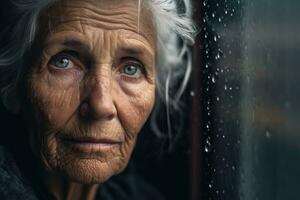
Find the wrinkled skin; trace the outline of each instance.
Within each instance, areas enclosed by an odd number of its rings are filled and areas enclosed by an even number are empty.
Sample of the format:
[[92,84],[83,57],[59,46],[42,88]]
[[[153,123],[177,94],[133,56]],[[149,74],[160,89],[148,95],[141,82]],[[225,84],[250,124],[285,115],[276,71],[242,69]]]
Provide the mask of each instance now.
[[[63,0],[46,9],[40,17],[40,29],[37,40],[40,45],[38,50],[39,56],[29,67],[27,79],[27,100],[30,106],[23,110],[28,121],[28,127],[30,131],[32,147],[45,170],[45,176],[49,185],[57,185],[61,179],[77,183],[69,187],[78,193],[80,184],[91,185],[104,182],[112,176],[122,171],[127,164],[135,144],[138,133],[148,117],[153,107],[155,96],[155,34],[150,12],[144,7],[141,11],[142,18],[138,21],[138,4],[136,0]],[[92,199],[93,195],[89,195],[83,198]],[[49,189],[59,193],[61,189]],[[84,192],[91,191],[96,191],[90,188]],[[68,198],[73,199],[72,195],[68,194]],[[58,199],[60,194],[54,194]]]

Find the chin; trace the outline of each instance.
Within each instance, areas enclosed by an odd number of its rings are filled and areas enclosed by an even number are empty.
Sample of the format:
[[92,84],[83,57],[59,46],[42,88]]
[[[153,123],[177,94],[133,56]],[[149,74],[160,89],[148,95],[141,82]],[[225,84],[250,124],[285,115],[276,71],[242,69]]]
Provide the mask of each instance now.
[[44,149],[44,156],[43,163],[47,171],[60,175],[65,179],[76,182],[84,184],[97,184],[102,183],[106,181],[113,176],[119,174],[127,165],[133,149],[135,143],[124,143],[117,145],[110,146],[109,148],[104,147],[97,148],[93,144],[92,146],[88,145],[77,144],[61,142],[60,140],[55,140],[59,142],[48,143],[47,148]]
[[83,158],[81,159],[76,159],[63,165],[59,167],[59,171],[69,180],[83,184],[100,184],[106,181],[113,176],[120,173],[127,166],[127,162],[123,162],[123,161],[119,159],[108,160],[102,161],[104,160],[99,160],[95,158]]

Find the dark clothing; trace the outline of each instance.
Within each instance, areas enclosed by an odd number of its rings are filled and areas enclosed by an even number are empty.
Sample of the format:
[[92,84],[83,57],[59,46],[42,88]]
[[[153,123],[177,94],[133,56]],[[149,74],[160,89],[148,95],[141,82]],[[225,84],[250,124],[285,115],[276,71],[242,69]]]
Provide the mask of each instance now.
[[[36,189],[35,184],[30,181],[35,179],[33,178],[27,177],[22,173],[17,164],[12,154],[0,146],[0,200],[27,200],[52,199],[49,195],[41,194],[40,189]],[[100,189],[97,195],[97,199],[102,200],[161,200],[163,199],[157,190],[151,186],[134,173],[128,168],[125,172],[120,175],[116,176],[112,178],[107,182],[101,185]]]
[[4,148],[0,147],[0,199],[7,200],[15,200],[19,199],[30,200],[37,200],[37,198],[34,194],[33,190],[30,185],[27,181],[22,175],[16,164],[16,163],[13,158]]

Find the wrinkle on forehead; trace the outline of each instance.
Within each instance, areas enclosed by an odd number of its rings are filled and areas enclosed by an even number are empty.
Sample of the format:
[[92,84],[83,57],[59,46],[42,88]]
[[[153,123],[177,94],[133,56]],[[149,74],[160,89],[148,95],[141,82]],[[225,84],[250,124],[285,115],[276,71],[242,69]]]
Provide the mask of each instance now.
[[[156,41],[154,28],[152,19],[152,15],[150,11],[143,7],[139,10],[138,0],[61,0],[53,5],[44,12],[42,16],[42,23],[48,23],[48,30],[52,33],[69,30],[75,30],[84,33],[85,27],[88,26],[108,30],[127,30],[138,34],[148,41],[152,47],[155,47],[155,41]],[[140,13],[142,16],[139,17]]]

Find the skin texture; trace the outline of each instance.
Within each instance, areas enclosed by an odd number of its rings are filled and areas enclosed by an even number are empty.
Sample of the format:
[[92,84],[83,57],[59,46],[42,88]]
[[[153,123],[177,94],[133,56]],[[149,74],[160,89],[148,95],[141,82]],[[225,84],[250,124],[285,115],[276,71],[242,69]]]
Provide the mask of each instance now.
[[[150,12],[145,8],[141,9],[142,18],[138,20],[138,0],[62,0],[47,8],[40,17],[40,31],[37,38],[36,57],[29,67],[27,79],[27,87],[26,108],[23,108],[30,132],[30,139],[33,150],[43,166],[42,171],[45,184],[56,199],[94,199],[98,184],[103,182],[112,176],[120,172],[126,167],[136,141],[138,133],[147,119],[153,107],[155,96],[155,46],[156,40]],[[66,67],[61,67],[61,62],[67,62]],[[134,66],[133,74],[130,66]]]

